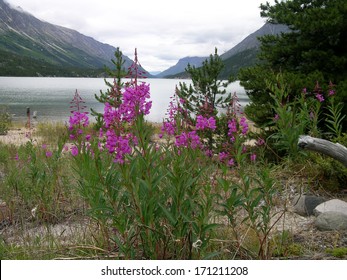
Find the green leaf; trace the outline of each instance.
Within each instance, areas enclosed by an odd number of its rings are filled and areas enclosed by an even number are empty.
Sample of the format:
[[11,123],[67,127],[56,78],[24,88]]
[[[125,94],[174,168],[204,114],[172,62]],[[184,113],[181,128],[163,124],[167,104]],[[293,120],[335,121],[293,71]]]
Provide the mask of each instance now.
[[165,215],[168,220],[170,221],[171,225],[176,225],[177,221],[177,220],[162,204],[159,204],[159,206]]

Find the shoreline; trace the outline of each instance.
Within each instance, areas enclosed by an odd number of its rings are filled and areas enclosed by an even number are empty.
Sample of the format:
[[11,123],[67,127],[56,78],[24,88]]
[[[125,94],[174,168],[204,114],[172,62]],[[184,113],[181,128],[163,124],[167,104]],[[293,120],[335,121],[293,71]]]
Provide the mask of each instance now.
[[6,135],[0,135],[0,143],[6,145],[12,145],[19,146],[24,145],[28,142],[33,140],[29,138],[29,135],[34,133],[35,132],[35,128],[29,129],[24,126],[22,127],[24,128],[10,128],[7,133]]

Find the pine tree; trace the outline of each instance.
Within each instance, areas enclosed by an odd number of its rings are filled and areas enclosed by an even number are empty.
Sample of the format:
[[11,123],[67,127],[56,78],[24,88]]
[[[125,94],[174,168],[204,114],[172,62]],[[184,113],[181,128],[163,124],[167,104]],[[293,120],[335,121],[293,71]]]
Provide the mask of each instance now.
[[[129,72],[125,71],[124,64],[125,62],[123,58],[123,54],[118,47],[115,52],[115,59],[111,59],[111,61],[114,66],[113,70],[105,66],[105,71],[107,76],[113,77],[113,83],[109,82],[105,77],[104,81],[108,88],[104,93],[101,89],[100,91],[100,95],[95,94],[95,99],[99,102],[105,104],[106,102],[113,106],[117,107],[121,103],[121,99],[122,95],[121,90],[125,84],[121,81]],[[91,109],[92,115],[96,117],[97,127],[99,128],[103,126],[103,121],[102,114],[95,111],[95,110]]]
[[218,54],[216,47],[214,54],[204,61],[201,67],[197,68],[195,66],[187,65],[186,72],[190,75],[192,82],[189,86],[185,83],[180,83],[176,91],[177,96],[181,100],[180,105],[182,108],[181,113],[183,113],[186,123],[190,125],[195,125],[196,117],[200,115],[205,118],[213,117],[218,123],[223,123],[214,132],[210,131],[203,136],[208,139],[208,144],[210,151],[213,148],[214,136],[213,134],[225,134],[226,127],[224,122],[218,116],[219,109],[228,107],[232,101],[231,92],[226,96],[226,88],[232,81],[223,81],[219,78],[224,67],[224,63]]
[[180,83],[177,92],[178,97],[186,101],[183,105],[185,110],[187,111],[189,116],[198,115],[202,115],[206,117],[216,116],[219,108],[225,107],[231,100],[231,94],[225,99],[226,88],[231,81],[224,82],[220,80],[220,75],[225,65],[215,49],[214,55],[211,54],[209,58],[204,61],[201,67],[197,68],[188,64],[186,71],[190,76],[193,83],[189,86],[185,83]]
[[[265,85],[265,79],[275,82],[277,74],[281,72],[291,91],[292,98],[301,93],[303,88],[313,88],[317,80],[322,85],[328,85],[331,80],[336,85],[338,101],[346,101],[347,95],[347,1],[343,0],[296,0],[280,1],[276,0],[274,6],[267,3],[261,5],[261,16],[267,18],[268,22],[276,24],[285,24],[290,28],[291,32],[278,35],[267,35],[261,38],[260,64],[254,67],[241,70],[239,78],[248,93],[252,103],[246,110],[250,118],[260,126],[273,117],[271,110],[269,92]],[[347,109],[344,105],[344,114],[347,114]]]

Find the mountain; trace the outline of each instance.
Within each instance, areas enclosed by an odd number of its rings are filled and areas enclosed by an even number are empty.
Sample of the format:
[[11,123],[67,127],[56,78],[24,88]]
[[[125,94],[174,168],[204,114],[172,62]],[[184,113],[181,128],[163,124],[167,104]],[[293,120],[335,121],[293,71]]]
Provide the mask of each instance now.
[[[15,8],[3,0],[0,0],[0,75],[16,75],[20,74],[29,75],[78,75],[78,72],[96,73],[105,65],[110,66],[110,62],[114,55],[116,48],[107,44],[101,43],[90,37],[84,35],[74,30],[44,22],[36,18],[32,15],[24,11],[20,7]],[[130,66],[132,62],[128,57],[124,56],[125,64],[126,68]]]
[[[221,74],[221,78],[226,79],[230,77],[230,75],[236,76],[239,70],[244,67],[248,67],[254,65],[257,60],[257,55],[259,51],[260,45],[258,38],[259,37],[272,34],[274,35],[287,32],[289,31],[289,28],[285,25],[265,23],[262,27],[253,33],[247,36],[247,37],[234,47],[220,56],[224,62],[225,66]],[[174,66],[159,74],[163,77],[168,77],[172,78],[176,77],[183,78],[187,78],[187,73],[184,72],[184,69],[176,68],[182,72],[177,72],[171,71],[170,74],[162,75],[162,74],[176,66]],[[200,57],[201,63],[197,67],[202,65],[202,62],[208,57]]]
[[158,78],[160,78],[177,74],[178,73],[184,72],[188,64],[189,64],[192,66],[199,67],[201,66],[203,61],[207,59],[207,57],[198,57],[194,56],[196,57],[186,57],[179,60],[176,65],[173,66],[164,71],[157,75],[155,76]]
[[259,49],[260,45],[258,38],[259,37],[266,35],[274,35],[289,31],[288,27],[284,25],[278,24],[265,23],[262,27],[253,33],[247,36],[247,37],[234,47],[220,56],[224,60],[226,60],[231,57],[237,54],[247,50],[255,49]]

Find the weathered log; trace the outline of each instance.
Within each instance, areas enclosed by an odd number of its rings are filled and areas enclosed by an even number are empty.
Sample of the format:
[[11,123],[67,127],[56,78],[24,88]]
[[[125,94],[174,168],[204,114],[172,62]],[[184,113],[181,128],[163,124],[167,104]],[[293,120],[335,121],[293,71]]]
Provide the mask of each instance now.
[[305,135],[301,135],[299,138],[298,142],[298,146],[305,149],[315,151],[324,154],[337,160],[342,163],[347,167],[347,148],[344,146],[338,143],[334,143],[327,140],[326,140]]

